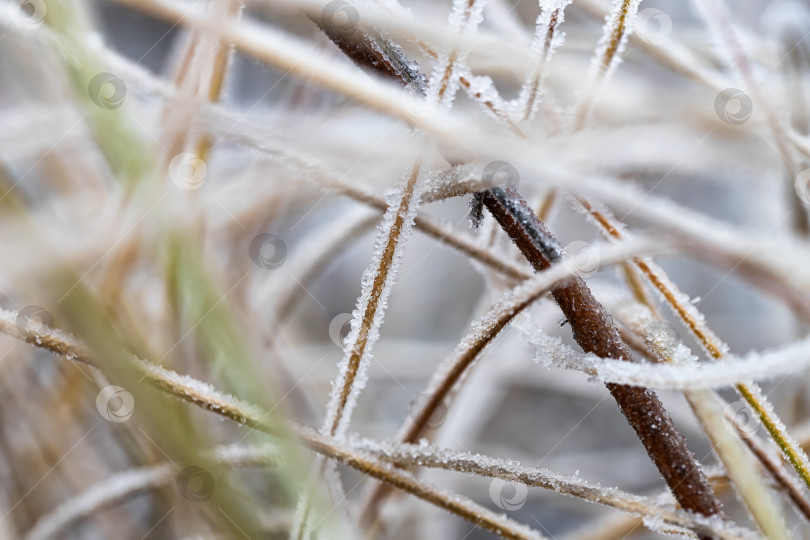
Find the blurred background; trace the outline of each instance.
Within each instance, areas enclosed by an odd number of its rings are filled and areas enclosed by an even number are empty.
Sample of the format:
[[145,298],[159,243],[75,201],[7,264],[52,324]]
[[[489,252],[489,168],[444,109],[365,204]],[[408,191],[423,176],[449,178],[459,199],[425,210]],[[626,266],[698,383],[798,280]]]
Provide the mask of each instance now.
[[[112,321],[108,334],[137,354],[236,393],[243,384],[275,414],[319,429],[361,289],[362,274],[371,263],[382,212],[334,187],[335,179],[383,197],[401,179],[420,148],[418,136],[403,121],[242,52],[232,52],[217,105],[183,105],[181,65],[199,34],[138,7],[138,1],[4,1],[0,45],[0,163],[3,251],[0,304],[11,313],[85,337],[82,318]],[[249,538],[287,538],[294,509],[275,486],[287,473],[248,466],[199,476],[179,447],[241,443],[246,431],[196,408],[133,390],[140,382],[112,376],[3,335],[0,341],[0,538],[238,538],[208,499],[225,481],[239,491],[237,504],[261,525]],[[717,88],[705,80],[737,82],[723,50],[691,3],[644,0],[622,62],[605,82],[584,130],[563,129],[581,97],[611,3],[576,0],[565,9],[564,39],[550,60],[538,116],[523,127],[536,152],[531,159],[583,175],[609,176],[724,223],[764,246],[784,237],[807,243],[796,223],[792,175],[774,142],[765,109],[744,99],[720,113]],[[431,423],[430,440],[438,445],[517,461],[655,498],[667,488],[605,388],[581,373],[538,366],[524,335],[511,325],[498,336],[465,379],[455,400]],[[422,401],[429,377],[471,326],[509,288],[489,268],[418,230],[408,238],[350,430],[362,438],[391,438]],[[711,265],[685,252],[657,260],[735,355],[772,348],[802,338],[806,324],[784,301],[752,285],[731,267]],[[807,148],[808,6],[805,2],[745,2],[728,6],[772,114]],[[555,538],[658,538],[636,517],[552,492],[448,471],[423,470],[420,476]],[[503,0],[487,3],[479,35],[487,37],[466,56],[471,75],[490,77],[503,100],[518,99],[539,9],[538,2]],[[188,184],[161,198],[128,190],[125,178],[141,159],[118,130],[126,129],[151,157],[210,134],[210,154],[193,162]],[[382,508],[380,538],[490,538],[494,535],[412,497],[396,493]],[[336,66],[351,67],[341,52],[294,3],[250,1],[240,17],[295,37]],[[517,265],[525,265],[507,237],[488,222],[478,231],[469,228],[467,196],[423,204],[420,211]],[[763,385],[782,418],[799,436],[807,432],[808,395],[804,374]],[[561,193],[545,221],[564,244],[601,242],[600,232]],[[700,461],[711,467],[718,462],[681,393],[663,391],[660,395]],[[547,297],[531,308],[530,325],[577,347],[558,307]],[[451,112],[497,134],[506,130],[468,94],[460,90]],[[415,20],[442,28],[452,7],[449,1],[403,1]],[[626,290],[621,271],[603,267],[586,278],[599,300]],[[554,182],[520,166],[520,192],[537,208]],[[350,511],[361,503],[371,481],[352,469],[339,468]],[[630,231],[663,236],[642,214],[615,212]],[[243,344],[253,359],[235,370],[219,341]],[[433,61],[414,40],[401,40],[404,50],[429,75]],[[68,505],[88,507],[54,533],[43,527]],[[116,78],[102,95],[80,82],[89,70]],[[704,352],[670,311],[662,309],[680,339],[701,357]],[[753,527],[733,492],[723,491],[729,512],[740,524]],[[810,534],[807,523],[781,498],[796,539]],[[657,50],[666,51],[706,78],[674,68]],[[126,471],[139,471],[140,489],[124,490]],[[93,349],[106,350],[107,326],[98,325]],[[177,227],[189,233],[174,246],[171,233]],[[114,108],[120,121],[93,115]],[[187,460],[167,474],[159,464]],[[806,155],[796,151],[795,165],[804,170]],[[100,484],[98,500],[81,497]],[[209,305],[204,287],[220,292]],[[94,301],[69,300],[82,290]],[[227,324],[215,317],[227,305]],[[128,156],[117,170],[114,155]]]

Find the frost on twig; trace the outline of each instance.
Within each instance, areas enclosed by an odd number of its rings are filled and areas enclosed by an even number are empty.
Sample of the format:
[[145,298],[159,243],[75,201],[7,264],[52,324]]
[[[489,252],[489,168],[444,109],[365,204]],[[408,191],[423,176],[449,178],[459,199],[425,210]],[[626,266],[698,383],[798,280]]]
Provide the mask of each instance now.
[[670,527],[681,529],[680,534],[688,534],[690,530],[703,534],[715,535],[721,538],[754,536],[750,533],[721,520],[705,518],[661,505],[647,498],[626,493],[616,488],[590,483],[577,476],[558,474],[546,469],[524,466],[517,462],[483,455],[446,449],[427,444],[424,440],[419,444],[399,444],[385,441],[381,442],[365,439],[349,441],[357,448],[370,453],[385,461],[423,467],[444,469],[505,480],[533,487],[539,487],[570,496],[609,506],[644,517],[653,525],[659,521]]
[[[724,465],[733,483],[759,527],[768,538],[790,538],[783,514],[757,465],[756,457],[746,446],[744,441],[750,439],[741,436],[742,430],[735,430],[725,417],[724,411],[728,411],[728,404],[716,393],[706,389],[684,391],[686,398],[706,434],[712,443],[713,449]],[[665,363],[678,364],[688,352],[687,347],[676,339],[668,330],[668,326],[657,318],[647,306],[636,303],[622,305],[619,311],[624,320],[637,335],[643,336],[649,350],[658,361]]]
[[633,30],[633,25],[641,0],[613,0],[611,10],[606,18],[602,37],[599,42],[593,59],[585,92],[577,106],[576,121],[576,128],[580,130],[585,124],[591,107],[598,94],[609,79],[620,63],[629,36]]
[[521,121],[531,121],[535,115],[543,93],[543,81],[548,74],[550,61],[556,48],[563,43],[565,34],[558,29],[563,22],[565,9],[573,0],[539,0],[540,12],[537,17],[534,38],[532,42],[532,56],[534,63],[527,71],[527,75],[519,94],[517,104],[516,118]]
[[[640,271],[692,333],[711,358],[716,360],[727,359],[729,354],[729,348],[708,326],[703,315],[669,278],[662,268],[651,260],[643,259],[636,259],[631,262]],[[746,382],[757,379],[757,373],[750,373],[748,377],[739,378],[734,381],[737,390],[753,409],[775,441],[806,485],[810,485],[810,462],[805,452],[793,439],[767,399],[756,384]],[[577,199],[591,220],[601,229],[606,236],[615,240],[625,239],[627,234],[623,227],[617,223],[610,213],[596,208],[582,198]],[[759,373],[764,379],[769,376],[760,368]],[[688,218],[676,221],[688,226]],[[773,364],[766,364],[769,372],[773,369]]]
[[[607,387],[677,499],[685,509],[707,516],[723,516],[722,504],[716,496],[697,461],[654,392],[645,388],[607,383]],[[495,187],[475,195],[474,204],[488,209],[518,248],[538,272],[563,259],[564,251],[555,236],[542,224],[517,191],[511,187]],[[586,352],[613,359],[634,368],[632,355],[620,336],[611,317],[594,297],[581,277],[576,277],[552,290],[555,300],[571,325],[574,338]]]
[[767,380],[786,376],[804,371],[810,366],[810,337],[769,352],[747,354],[737,358],[730,355],[724,363],[701,363],[697,357],[685,350],[679,350],[672,364],[637,364],[578,352],[563,344],[559,339],[546,336],[536,336],[531,341],[540,353],[536,361],[546,367],[552,366],[584,372],[603,382],[669,390],[707,389],[728,387],[754,380]]

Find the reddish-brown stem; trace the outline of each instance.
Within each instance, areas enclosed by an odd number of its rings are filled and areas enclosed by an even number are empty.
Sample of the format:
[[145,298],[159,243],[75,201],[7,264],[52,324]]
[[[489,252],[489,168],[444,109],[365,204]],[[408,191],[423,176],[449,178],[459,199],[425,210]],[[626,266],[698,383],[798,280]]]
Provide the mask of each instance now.
[[[687,446],[684,438],[676,429],[669,415],[652,390],[615,384],[606,384],[609,390],[678,501],[686,509],[706,516],[723,515],[722,504],[717,498],[702,469]],[[497,187],[476,194],[473,206],[473,216],[480,216],[484,206],[488,209],[527,259],[537,271],[543,270],[562,259],[564,251],[554,235],[539,221],[534,213],[517,191],[510,187]],[[594,297],[584,281],[579,276],[560,285],[551,292],[571,325],[574,337],[585,352],[591,352],[602,357],[633,361],[633,357],[620,335],[611,317]]]

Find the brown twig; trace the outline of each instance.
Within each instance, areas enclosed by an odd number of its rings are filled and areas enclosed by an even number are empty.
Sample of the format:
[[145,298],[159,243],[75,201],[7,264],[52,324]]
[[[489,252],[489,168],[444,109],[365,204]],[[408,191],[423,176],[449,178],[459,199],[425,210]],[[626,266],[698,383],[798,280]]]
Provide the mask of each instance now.
[[358,21],[354,20],[352,15],[356,16],[358,12],[348,13],[348,20],[342,24],[338,24],[333,20],[337,13],[330,13],[327,6],[319,19],[310,15],[310,18],[342,52],[359,66],[410,87],[418,94],[425,95],[427,88],[426,78],[420,74],[416,64],[408,61],[399,45],[384,34],[372,29],[358,27]]
[[391,209],[394,219],[389,232],[386,237],[378,268],[376,269],[369,299],[364,309],[359,329],[349,356],[347,373],[339,380],[342,384],[333,417],[328,419],[325,425],[327,434],[334,436],[338,431],[361,361],[366,353],[366,348],[384,289],[394,264],[396,250],[402,236],[402,232],[406,229],[409,209],[413,201],[421,168],[421,162],[417,161],[409,175],[397,207]]
[[[610,383],[606,385],[680,504],[686,509],[707,516],[723,515],[722,507],[704,473],[654,392],[647,389]],[[476,194],[473,203],[473,217],[480,217],[484,206],[488,209],[527,259],[538,272],[562,259],[564,251],[554,236],[538,219],[517,191],[510,187],[497,187]],[[583,279],[576,277],[555,288],[552,294],[571,325],[575,339],[585,351],[604,357],[632,361],[632,355],[620,336],[610,316],[592,295]]]
[[[637,258],[631,262],[638,270],[660,294],[714,359],[719,360],[724,358],[727,347],[705,324],[699,314],[681,301],[682,294],[669,279],[662,269],[653,262]],[[803,450],[791,439],[784,426],[755,383],[740,383],[735,386],[742,397],[749,403],[796,472],[804,481],[806,485],[810,485],[808,469],[805,464],[807,459]],[[742,437],[749,447],[797,504],[798,509],[809,519],[807,502],[796,490],[794,483],[783,470],[777,471],[776,464],[763,453],[761,448],[756,447],[757,440],[750,437]],[[600,211],[581,197],[576,197],[578,201],[600,227],[607,237],[616,240],[626,239],[625,235],[609,213]]]

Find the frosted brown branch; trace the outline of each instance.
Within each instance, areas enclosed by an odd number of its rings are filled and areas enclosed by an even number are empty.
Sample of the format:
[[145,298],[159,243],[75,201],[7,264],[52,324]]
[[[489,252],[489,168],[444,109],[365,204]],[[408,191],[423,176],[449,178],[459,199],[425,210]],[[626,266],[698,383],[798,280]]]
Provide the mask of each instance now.
[[[609,390],[677,499],[684,508],[706,516],[723,515],[722,507],[704,473],[654,392],[644,388],[607,384]],[[475,194],[472,213],[480,215],[481,207],[486,207],[536,270],[542,271],[563,258],[564,251],[554,236],[539,220],[517,191],[510,187],[498,187]],[[585,351],[604,357],[633,361],[632,354],[622,340],[610,316],[592,295],[583,279],[576,277],[555,288],[552,294],[571,325],[575,339]]]

